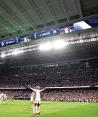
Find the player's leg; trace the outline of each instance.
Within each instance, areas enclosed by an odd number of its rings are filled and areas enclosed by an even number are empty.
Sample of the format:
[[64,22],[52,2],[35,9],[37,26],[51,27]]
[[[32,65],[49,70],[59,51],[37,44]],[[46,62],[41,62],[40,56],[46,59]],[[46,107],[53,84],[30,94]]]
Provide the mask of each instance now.
[[36,114],[36,103],[33,103],[33,114]]
[[40,104],[38,104],[38,114],[40,114]]
[[0,98],[0,103],[1,105],[2,101]]
[[4,99],[5,104],[7,104],[7,99]]
[[3,96],[0,100],[1,105],[3,102]]
[[36,102],[35,107],[35,112],[37,115],[38,111],[38,104]]
[[36,108],[36,114],[40,114],[40,103],[38,101]]

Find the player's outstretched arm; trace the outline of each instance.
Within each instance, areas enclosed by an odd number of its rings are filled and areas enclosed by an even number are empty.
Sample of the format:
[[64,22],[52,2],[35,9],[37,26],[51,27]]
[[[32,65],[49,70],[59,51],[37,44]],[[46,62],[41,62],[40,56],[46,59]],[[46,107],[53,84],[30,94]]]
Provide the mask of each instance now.
[[29,84],[28,87],[28,88],[34,91],[35,91],[37,90],[33,89]]
[[44,88],[40,90],[41,92],[47,89],[45,88],[47,87]]

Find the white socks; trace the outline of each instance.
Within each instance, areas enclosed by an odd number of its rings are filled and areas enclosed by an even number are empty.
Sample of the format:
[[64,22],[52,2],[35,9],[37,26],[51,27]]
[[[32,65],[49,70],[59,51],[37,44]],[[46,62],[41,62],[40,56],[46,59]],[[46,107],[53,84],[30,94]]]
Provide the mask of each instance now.
[[36,111],[34,104],[33,107],[33,114],[37,113],[36,112],[35,109]]
[[40,113],[40,106],[36,106],[36,113]]

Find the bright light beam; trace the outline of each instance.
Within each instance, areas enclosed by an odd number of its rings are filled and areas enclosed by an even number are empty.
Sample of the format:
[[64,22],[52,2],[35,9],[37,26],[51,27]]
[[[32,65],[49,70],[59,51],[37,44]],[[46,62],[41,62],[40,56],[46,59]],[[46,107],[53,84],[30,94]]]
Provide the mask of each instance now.
[[53,48],[56,49],[62,49],[63,48],[67,45],[69,44],[63,40],[57,40],[53,42]]
[[6,56],[6,54],[2,53],[1,56],[3,58],[7,57]]
[[23,53],[23,50],[14,50],[12,53],[12,55],[17,55]]
[[51,49],[52,49],[52,44],[49,42],[45,43],[39,45],[39,50],[43,51],[47,51]]

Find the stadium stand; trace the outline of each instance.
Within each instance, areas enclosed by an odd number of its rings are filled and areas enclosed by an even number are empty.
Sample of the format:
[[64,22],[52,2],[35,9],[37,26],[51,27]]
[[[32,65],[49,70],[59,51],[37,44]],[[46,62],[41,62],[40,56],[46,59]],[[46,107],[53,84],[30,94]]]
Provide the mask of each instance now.
[[[45,90],[42,94],[42,100],[51,101],[59,101],[74,102],[98,102],[98,88],[87,88],[83,87],[85,88],[65,88],[61,89],[57,88],[58,89],[51,89],[53,88]],[[14,99],[18,100],[19,99],[26,100],[30,99],[30,97],[31,91],[28,89],[2,89],[1,92],[3,92],[7,94],[8,98],[12,100]]]
[[11,87],[11,86],[18,87],[25,87],[29,84],[33,86],[34,88],[36,85],[40,85],[42,87],[58,87],[75,86],[96,86],[98,83],[98,78],[97,80],[98,74],[98,58],[94,59],[88,60],[81,61],[71,62],[60,64],[54,64],[39,66],[23,66],[10,68],[6,68],[6,70],[2,72],[2,79],[0,81],[0,85],[3,86],[3,84],[6,88],[6,86]]
[[60,90],[62,89],[57,90],[59,89],[55,90],[50,91],[52,90],[49,90],[44,93],[43,99],[45,100],[52,101],[60,101],[75,102],[97,102],[98,100],[98,90],[96,89],[87,89],[83,88],[85,89],[66,89]]

